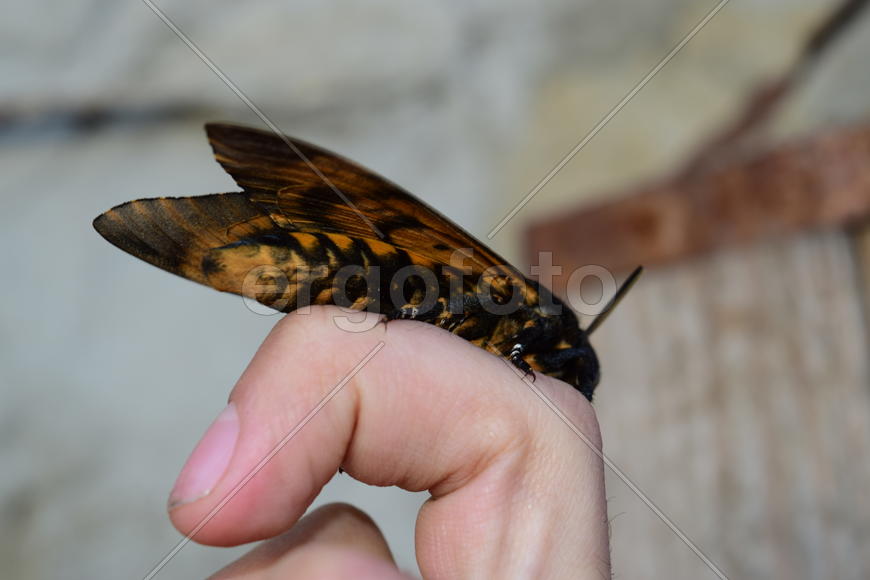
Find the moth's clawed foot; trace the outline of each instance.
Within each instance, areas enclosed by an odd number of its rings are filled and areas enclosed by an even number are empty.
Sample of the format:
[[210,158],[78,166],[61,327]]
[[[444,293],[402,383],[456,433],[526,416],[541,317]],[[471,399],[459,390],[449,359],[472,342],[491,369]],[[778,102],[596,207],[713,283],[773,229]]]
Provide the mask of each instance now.
[[530,378],[531,382],[535,382],[536,378],[535,372],[531,367],[522,357],[525,348],[520,344],[516,344],[509,353],[508,358],[514,366],[516,366],[519,370],[523,372],[523,378]]
[[536,380],[536,375],[533,369],[524,361],[520,360],[519,362],[513,362],[523,373],[523,379],[529,379],[533,384]]
[[520,358],[518,359],[510,358],[511,362],[521,371],[523,372],[523,379],[529,378],[533,384],[536,379],[536,375],[534,371],[528,363],[524,360]]
[[440,298],[434,305],[408,303],[403,306],[396,309],[387,317],[391,319],[415,320],[434,324],[443,327],[443,323],[453,317],[445,315],[445,308],[446,302]]

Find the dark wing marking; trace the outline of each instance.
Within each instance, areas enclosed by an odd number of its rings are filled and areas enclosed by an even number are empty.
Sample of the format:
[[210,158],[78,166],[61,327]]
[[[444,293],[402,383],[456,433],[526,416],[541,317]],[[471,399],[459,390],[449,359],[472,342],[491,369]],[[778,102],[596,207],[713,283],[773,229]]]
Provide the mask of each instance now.
[[252,201],[263,206],[277,224],[285,228],[311,232],[335,232],[355,237],[374,238],[375,234],[360,213],[383,234],[385,242],[428,257],[437,263],[448,264],[455,249],[472,248],[474,254],[463,263],[476,276],[492,266],[500,267],[505,274],[522,281],[523,277],[502,258],[450,220],[401,188],[367,169],[335,154],[297,139],[287,138],[325,178],[347,198],[349,205],[281,138],[270,132],[223,124],[207,124],[206,130],[217,161],[249,195]]

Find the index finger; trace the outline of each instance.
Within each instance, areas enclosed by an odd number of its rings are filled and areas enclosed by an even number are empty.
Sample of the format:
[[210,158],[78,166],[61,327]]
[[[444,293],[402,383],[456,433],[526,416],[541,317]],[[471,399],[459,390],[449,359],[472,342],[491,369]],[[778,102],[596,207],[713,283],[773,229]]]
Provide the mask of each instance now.
[[[232,545],[274,536],[290,528],[340,466],[357,480],[374,485],[395,485],[411,491],[429,490],[432,496],[418,515],[416,535],[417,560],[425,577],[490,576],[583,577],[609,570],[602,462],[528,387],[503,361],[440,329],[417,322],[394,321],[362,333],[343,332],[331,320],[340,311],[332,307],[317,307],[308,315],[290,314],[276,325],[231,393],[230,411],[223,414],[219,444],[201,442],[211,455],[225,453],[225,460],[196,460],[198,448],[183,471],[176,489],[187,487],[170,513],[174,525],[185,534],[199,528],[194,539],[205,544]],[[590,404],[567,384],[539,375],[535,386],[545,393],[595,446],[601,443]],[[207,485],[195,464],[226,467],[216,480]],[[207,489],[197,491],[190,480]]]

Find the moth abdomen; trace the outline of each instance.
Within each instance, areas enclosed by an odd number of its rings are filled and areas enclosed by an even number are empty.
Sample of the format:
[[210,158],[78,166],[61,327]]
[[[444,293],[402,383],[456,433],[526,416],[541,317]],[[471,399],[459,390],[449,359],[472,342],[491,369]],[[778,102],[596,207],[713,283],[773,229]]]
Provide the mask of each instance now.
[[390,315],[407,304],[420,305],[428,310],[448,291],[435,274],[435,265],[424,258],[382,242],[329,233],[287,232],[279,239],[266,236],[242,240],[209,250],[202,258],[201,272],[208,285],[222,291],[243,295],[281,311],[288,312],[305,306],[332,304],[357,309],[365,309]]

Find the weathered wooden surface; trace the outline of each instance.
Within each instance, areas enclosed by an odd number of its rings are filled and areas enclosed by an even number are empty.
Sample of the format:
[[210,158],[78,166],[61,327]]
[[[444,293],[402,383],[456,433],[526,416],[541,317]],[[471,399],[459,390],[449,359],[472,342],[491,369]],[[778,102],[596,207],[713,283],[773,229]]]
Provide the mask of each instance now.
[[860,292],[863,298],[865,325],[870,330],[870,222],[867,223],[853,229],[851,233],[856,263],[859,271]]
[[860,127],[833,132],[781,147],[747,161],[731,161],[702,174],[685,174],[651,187],[645,187],[616,201],[601,206],[568,213],[561,217],[536,224],[529,229],[528,248],[554,251],[554,261],[570,271],[588,264],[595,264],[622,271],[641,263],[648,266],[672,262],[725,246],[743,245],[782,234],[858,221],[870,214],[870,128]]
[[[648,272],[607,323],[593,336],[605,373],[596,404],[604,435],[605,451],[731,578],[854,579],[870,577],[870,392],[868,385],[868,346],[857,287],[859,276],[849,234],[838,231],[800,235],[744,249],[713,253],[707,258]],[[614,573],[621,578],[716,578],[693,553],[611,473],[608,477],[609,511],[612,522]]]

